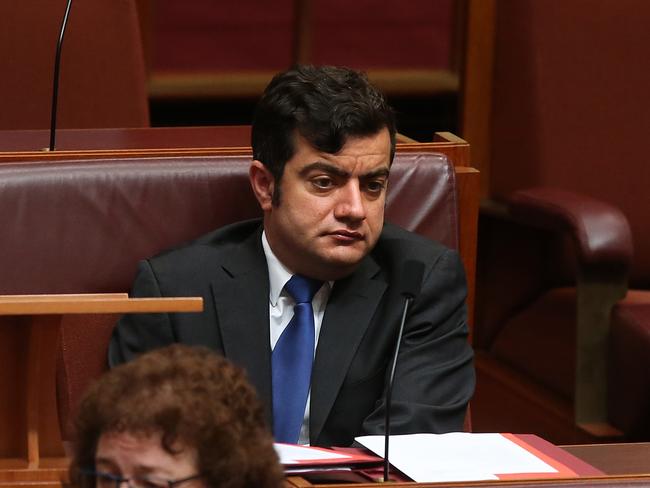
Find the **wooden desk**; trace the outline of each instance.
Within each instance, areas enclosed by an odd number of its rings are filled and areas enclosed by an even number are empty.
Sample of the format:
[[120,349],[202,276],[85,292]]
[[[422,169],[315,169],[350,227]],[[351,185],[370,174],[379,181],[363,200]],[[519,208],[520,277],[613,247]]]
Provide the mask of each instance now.
[[14,454],[10,457],[0,456],[0,487],[6,488],[6,484],[20,481],[58,483],[67,465],[67,460],[51,453],[53,439],[59,442],[58,427],[55,417],[55,388],[54,377],[56,348],[51,345],[57,344],[60,324],[63,316],[70,314],[106,314],[168,312],[199,312],[203,310],[203,301],[201,297],[171,298],[154,298],[132,299],[125,293],[106,294],[52,295],[22,295],[0,296],[0,316],[22,316],[23,320],[10,326],[19,326],[27,343],[16,354],[20,356],[19,367],[12,371],[12,361],[2,358],[10,364],[5,364],[0,392],[5,401],[0,407],[0,420],[4,426],[2,448]]
[[642,443],[600,444],[561,446],[565,450],[609,475],[643,475],[650,476],[650,442]]
[[[241,147],[250,146],[250,126],[221,126],[217,127],[187,127],[141,128],[91,129],[61,129],[57,131],[56,151],[104,150],[115,149],[123,150],[224,147]],[[42,151],[49,146],[49,130],[2,130],[0,134],[0,152],[13,152]]]
[[[602,487],[650,487],[650,443],[633,443],[631,444],[607,444],[562,446],[565,450],[605,472],[608,476],[596,478],[583,478],[560,480],[489,481],[458,483],[391,483],[390,486],[396,488],[417,488],[473,487],[488,488],[492,487],[519,488],[569,488],[593,486]],[[3,471],[4,466],[0,463],[0,488],[62,488],[61,480],[67,481],[67,459],[51,460],[39,470],[40,478],[35,478],[33,472],[26,470]],[[285,484],[285,488],[323,488],[335,486],[343,488],[376,488],[381,485],[377,483],[327,485],[314,485],[299,477],[289,477]]]
[[[587,462],[604,472],[607,476],[590,478],[531,480],[459,482],[449,483],[419,483],[407,482],[389,484],[395,488],[422,488],[467,487],[548,488],[555,487],[559,488],[583,486],[614,487],[650,487],[650,443],[633,443],[629,444],[606,444],[562,446],[566,451]],[[334,485],[312,484],[300,477],[289,477],[286,482],[286,488],[326,488]],[[375,488],[380,485],[376,483],[361,483],[359,484],[339,484],[334,486],[345,488]]]

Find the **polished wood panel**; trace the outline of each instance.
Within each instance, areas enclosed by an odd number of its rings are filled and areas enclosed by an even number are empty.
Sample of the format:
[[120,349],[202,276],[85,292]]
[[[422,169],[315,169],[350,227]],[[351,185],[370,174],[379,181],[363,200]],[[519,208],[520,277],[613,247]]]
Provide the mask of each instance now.
[[[496,487],[519,488],[541,488],[600,487],[650,487],[650,477],[626,477],[581,478],[557,480],[537,480],[503,481],[454,482],[432,483],[391,482],[389,486],[396,488],[443,488],[476,487],[483,488]],[[305,488],[309,487],[326,488],[334,486],[330,484],[315,485],[301,478],[295,477],[289,477],[285,483],[286,488]],[[376,483],[342,484],[334,485],[343,488],[375,488],[379,485]]]
[[491,140],[490,127],[492,108],[492,76],[494,61],[495,27],[496,5],[495,0],[466,0],[467,4],[466,17],[465,62],[462,76],[461,99],[461,134],[472,146],[472,163],[481,173],[481,196],[486,197],[489,192],[489,185]]
[[[54,376],[59,327],[63,316],[67,314],[100,314],[160,312],[200,312],[203,308],[203,300],[199,297],[131,299],[124,293],[109,294],[33,295],[0,296],[0,316],[22,316],[6,325],[20,328],[23,333],[14,335],[22,339],[12,351],[7,351],[11,364],[5,363],[5,370],[11,374],[0,376],[1,393],[6,403],[0,410],[0,423],[1,427],[12,426],[8,436],[3,431],[0,456],[0,486],[22,477],[27,480],[50,483],[57,480],[60,471],[62,451],[54,405],[55,393]],[[30,478],[26,471],[33,471],[34,478]],[[47,462],[41,463],[41,458],[47,458]],[[49,468],[54,464],[54,472]]]
[[638,443],[600,444],[561,446],[570,453],[606,473],[610,475],[643,475],[650,476],[650,442]]
[[434,134],[433,143],[406,143],[397,145],[397,151],[408,152],[432,151],[444,153],[455,165],[459,213],[459,252],[465,266],[468,284],[468,323],[473,324],[474,315],[475,279],[477,240],[478,212],[480,195],[480,172],[470,164],[470,146],[467,141],[449,132],[439,132]]
[[[250,154],[251,127],[247,125],[239,126],[153,128],[101,129],[76,129],[58,130],[57,135],[57,150],[53,152],[46,151],[49,140],[49,131],[39,130],[0,131],[0,161],[14,162],[18,161],[52,159],[155,156],[169,152],[172,155]],[[421,143],[401,134],[397,134],[397,150],[407,152],[414,152],[430,150],[444,153],[458,166],[469,166],[469,144],[448,131],[434,134],[434,143]]]
[[[602,487],[633,487],[650,486],[650,443],[632,443],[628,444],[600,444],[561,446],[566,451],[591,464],[607,474],[607,476],[600,477],[557,480],[486,481],[457,483],[419,483],[408,482],[390,483],[392,487],[426,488],[431,487],[499,487],[516,488],[597,486]],[[9,486],[24,487],[45,486],[58,488],[62,481],[67,481],[67,470],[68,460],[64,458],[45,460],[40,470],[36,472],[27,470],[23,460],[22,469],[18,469],[20,460],[0,460],[0,488],[5,488]],[[285,487],[324,487],[333,485],[315,485],[300,477],[293,476],[286,479]],[[347,487],[365,488],[376,487],[377,483],[361,483],[359,484],[339,484],[342,488]],[[14,469],[8,471],[9,466]]]
[[[460,209],[459,216],[459,251],[465,267],[467,279],[468,296],[467,300],[468,306],[468,322],[473,325],[474,321],[474,311],[476,280],[475,272],[476,268],[477,237],[480,177],[479,170],[469,167],[457,167],[458,204]],[[470,327],[470,333],[474,328]]]
[[113,313],[138,313],[167,312],[171,311],[178,312],[200,312],[203,306],[202,299],[198,297],[160,298],[129,298],[120,294],[115,294],[116,296],[89,295],[87,298],[82,295],[36,295],[0,296],[0,315],[47,315]]
[[[251,128],[247,125],[241,126],[195,127],[104,129],[61,129],[57,131],[57,152],[80,151],[155,149],[234,147],[250,146]],[[11,152],[34,152],[36,156],[43,157],[43,151],[49,146],[49,130],[1,130],[0,135],[0,155],[6,159],[11,159]]]

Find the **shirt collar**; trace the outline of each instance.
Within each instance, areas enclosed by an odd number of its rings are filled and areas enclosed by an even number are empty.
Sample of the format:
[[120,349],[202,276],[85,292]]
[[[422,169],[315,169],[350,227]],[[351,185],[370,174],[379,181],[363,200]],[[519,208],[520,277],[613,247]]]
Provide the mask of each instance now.
[[[289,269],[285,267],[273,252],[268,241],[264,230],[262,233],[262,245],[267,264],[269,277],[269,300],[271,305],[275,308],[285,285],[294,274]],[[328,286],[322,288],[316,295],[320,295],[325,288],[329,294],[334,282],[332,281],[327,281],[324,283]]]
[[272,306],[276,306],[280,295],[287,281],[292,277],[293,273],[286,268],[279,260],[273,252],[268,242],[265,231],[262,232],[262,244],[268,267],[270,291],[269,294],[269,299]]

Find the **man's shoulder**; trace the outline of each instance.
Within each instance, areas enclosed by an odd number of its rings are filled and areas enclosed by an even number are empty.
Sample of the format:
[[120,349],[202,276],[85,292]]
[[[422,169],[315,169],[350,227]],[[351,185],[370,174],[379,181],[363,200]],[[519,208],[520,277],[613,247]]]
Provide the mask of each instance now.
[[201,261],[201,257],[212,259],[238,249],[243,245],[260,235],[262,219],[252,219],[231,224],[219,228],[197,238],[164,251],[148,260],[159,264],[175,262],[179,260],[186,261],[190,258],[195,261]]
[[384,257],[391,257],[406,260],[413,258],[422,258],[427,260],[434,259],[450,249],[439,242],[430,239],[393,224],[386,222],[376,246],[374,252]]

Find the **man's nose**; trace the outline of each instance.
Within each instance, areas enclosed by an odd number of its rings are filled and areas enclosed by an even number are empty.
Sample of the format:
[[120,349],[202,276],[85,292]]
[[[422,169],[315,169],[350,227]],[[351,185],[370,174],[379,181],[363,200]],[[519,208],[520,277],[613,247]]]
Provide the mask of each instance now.
[[363,220],[366,216],[366,211],[364,198],[358,181],[351,180],[343,187],[339,190],[339,198],[335,210],[335,216],[342,219]]

